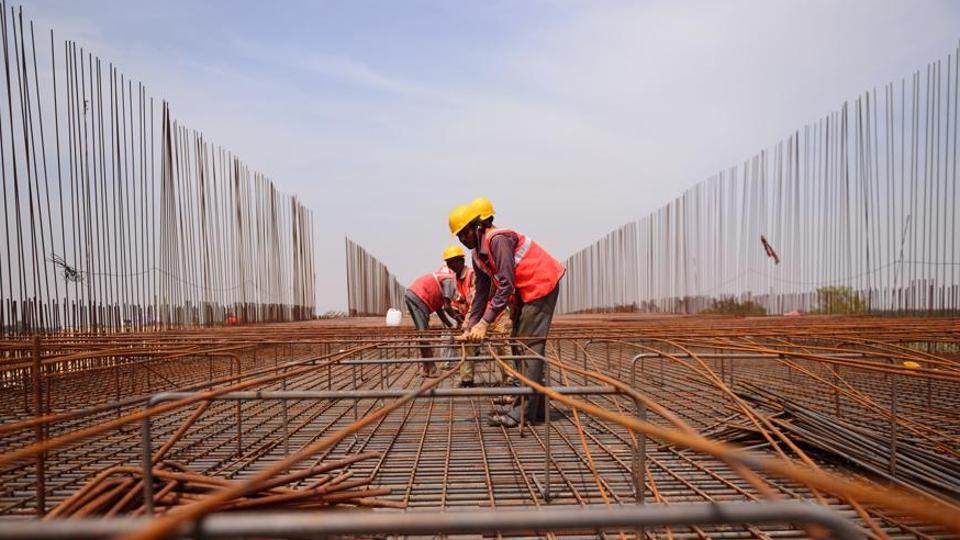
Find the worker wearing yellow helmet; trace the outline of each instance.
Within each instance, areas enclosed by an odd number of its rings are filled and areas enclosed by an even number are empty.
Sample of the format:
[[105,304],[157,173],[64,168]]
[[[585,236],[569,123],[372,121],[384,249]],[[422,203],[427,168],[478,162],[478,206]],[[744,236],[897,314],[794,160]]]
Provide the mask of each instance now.
[[[472,268],[465,265],[465,254],[462,248],[456,244],[452,244],[444,250],[443,256],[448,268],[458,276],[457,284],[462,298],[466,299],[463,315],[467,315],[474,292],[474,274]],[[491,223],[494,212],[492,203],[485,197],[478,197],[466,205],[460,205],[451,214],[451,219],[455,219],[452,214],[458,212],[465,216],[476,213],[480,215],[481,219],[489,219]]]
[[453,306],[464,319],[469,312],[470,303],[473,297],[474,275],[472,268],[465,264],[465,251],[459,246],[454,244],[447,247],[443,252],[443,258],[447,268],[453,273],[456,279],[456,284],[457,296],[452,303]]
[[[447,267],[456,278],[456,285],[457,295],[451,306],[457,311],[460,317],[458,321],[461,326],[470,309],[470,303],[474,295],[474,271],[465,262],[466,255],[463,249],[458,245],[452,244],[443,251],[443,258]],[[460,364],[460,387],[474,387],[474,374],[473,363],[468,360]],[[476,354],[472,351],[471,355]]]
[[[472,268],[465,264],[465,251],[458,245],[454,244],[447,247],[442,254],[447,266],[457,277],[457,285],[458,297],[452,304],[461,314],[461,323],[468,315],[475,292],[475,274]],[[510,331],[509,324],[508,311],[504,310],[489,328],[489,334],[501,337],[507,337]],[[468,360],[461,363],[459,387],[474,387],[475,367],[472,361]],[[501,384],[508,384],[512,379],[498,364],[498,371]],[[496,350],[498,355],[504,356],[509,354],[509,350],[505,347],[498,346]],[[475,346],[469,355],[474,356],[479,352]],[[503,396],[494,401],[503,402]],[[508,401],[512,403],[512,398]]]
[[[559,291],[559,282],[565,272],[564,266],[531,238],[510,229],[493,227],[493,206],[487,198],[477,198],[469,205],[458,206],[447,216],[450,229],[466,247],[473,250],[472,260],[475,271],[476,290],[466,325],[467,330],[456,339],[463,341],[482,341],[486,336],[490,325],[509,305],[511,297],[515,298],[512,312],[513,326],[511,334],[515,337],[535,338],[524,343],[541,357],[545,354],[545,338],[549,331]],[[542,420],[544,415],[544,397],[539,395],[526,401],[525,417],[534,422]],[[524,361],[524,375],[543,385],[544,365],[542,359],[537,358]],[[489,419],[492,425],[515,426],[519,421],[521,409],[518,404],[505,414],[495,414]],[[515,350],[518,356],[525,351]]]
[[[463,319],[452,305],[453,300],[457,297],[456,279],[453,273],[445,267],[441,267],[438,271],[425,274],[419,277],[408,286],[404,294],[404,302],[416,328],[421,331],[428,329],[431,314],[436,313],[443,325],[448,328],[460,327]],[[433,350],[426,341],[420,341],[420,352],[421,358],[433,358]],[[436,366],[432,360],[423,363],[423,375],[427,377],[435,376]]]
[[470,205],[478,215],[481,221],[488,221],[491,225],[495,214],[493,203],[487,198],[482,196],[474,199],[470,204]]

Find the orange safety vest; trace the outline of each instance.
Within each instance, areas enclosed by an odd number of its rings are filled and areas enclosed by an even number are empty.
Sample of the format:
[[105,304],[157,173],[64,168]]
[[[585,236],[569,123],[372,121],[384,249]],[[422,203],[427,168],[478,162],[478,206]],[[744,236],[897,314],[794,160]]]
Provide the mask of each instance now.
[[479,257],[479,250],[474,250],[473,256],[474,266],[490,276],[494,280],[497,272],[490,250],[492,237],[501,234],[513,234],[517,236],[517,241],[514,253],[515,274],[514,285],[517,292],[525,303],[541,298],[552,292],[565,273],[565,268],[535,241],[513,230],[500,228],[495,228],[487,231],[482,240],[483,249],[491,259],[489,265]]
[[455,279],[453,273],[448,270],[429,273],[418,278],[407,288],[413,293],[422,300],[430,312],[434,312],[439,310],[444,306],[444,301],[441,284],[446,280]]
[[475,278],[473,269],[465,265],[462,277],[456,277],[456,286],[459,296],[455,304],[458,310],[462,315],[467,316],[473,301],[475,290]]

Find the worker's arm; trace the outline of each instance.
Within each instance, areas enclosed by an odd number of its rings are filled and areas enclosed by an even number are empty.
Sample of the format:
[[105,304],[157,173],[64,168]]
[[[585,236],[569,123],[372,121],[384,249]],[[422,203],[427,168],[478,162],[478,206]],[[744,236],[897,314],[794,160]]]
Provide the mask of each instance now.
[[[514,254],[518,238],[514,235],[504,234],[497,234],[492,239],[490,243],[491,256],[495,262],[497,272],[494,278],[496,285],[496,291],[489,303],[483,316],[483,320],[491,324],[507,306],[515,288],[515,277]],[[478,282],[478,297],[480,291]]]
[[462,319],[459,313],[453,307],[451,303],[453,299],[458,295],[454,279],[445,279],[440,284],[443,301],[443,305],[437,312],[439,317],[444,325],[449,328],[456,326],[459,327]]
[[449,305],[449,301],[445,300],[445,305],[438,310],[436,312],[442,324],[447,328],[452,328],[458,325],[451,317],[451,313],[448,309]]
[[466,327],[468,329],[474,326],[482,317],[488,301],[491,282],[490,278],[483,270],[475,269],[475,289],[468,317],[468,321]]
[[444,305],[441,311],[449,318],[451,323],[448,327],[461,327],[463,322],[463,317],[459,311],[454,307],[449,299],[444,299]]

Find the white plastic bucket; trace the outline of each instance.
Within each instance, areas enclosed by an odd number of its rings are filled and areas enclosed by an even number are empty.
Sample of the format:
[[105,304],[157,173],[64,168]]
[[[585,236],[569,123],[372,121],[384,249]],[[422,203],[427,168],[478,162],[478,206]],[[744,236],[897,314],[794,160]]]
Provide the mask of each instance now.
[[394,308],[390,308],[387,313],[385,322],[386,326],[399,326],[402,318],[402,312],[399,310]]

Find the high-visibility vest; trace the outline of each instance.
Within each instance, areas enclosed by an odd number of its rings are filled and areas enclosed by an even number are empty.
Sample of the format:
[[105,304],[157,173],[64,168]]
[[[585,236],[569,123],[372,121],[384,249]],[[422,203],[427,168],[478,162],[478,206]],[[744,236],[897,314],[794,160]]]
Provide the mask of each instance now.
[[483,250],[491,260],[488,265],[479,255],[479,250],[474,250],[473,255],[474,267],[495,279],[497,271],[490,249],[492,238],[497,235],[508,234],[516,235],[517,239],[514,255],[515,274],[514,281],[515,289],[525,303],[545,296],[554,290],[565,272],[565,268],[535,241],[513,230],[500,228],[494,228],[487,231],[482,240]]
[[467,316],[471,307],[475,293],[475,276],[472,268],[465,266],[461,275],[456,278],[456,287],[459,294],[456,304],[456,308],[460,311],[462,315]]
[[444,299],[442,291],[442,282],[456,278],[451,271],[439,272],[439,271],[426,274],[416,279],[407,289],[413,293],[424,303],[430,312],[434,312],[440,310],[444,304]]

